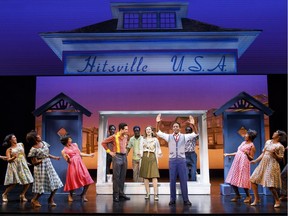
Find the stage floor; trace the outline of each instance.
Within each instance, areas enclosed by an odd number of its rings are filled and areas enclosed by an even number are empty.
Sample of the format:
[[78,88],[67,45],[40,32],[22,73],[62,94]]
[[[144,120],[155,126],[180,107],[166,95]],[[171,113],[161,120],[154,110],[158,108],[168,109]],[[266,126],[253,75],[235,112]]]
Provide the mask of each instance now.
[[[170,199],[169,195],[159,195],[159,201],[155,203],[152,195],[148,201],[144,199],[144,195],[127,195],[132,199],[128,201],[121,201],[118,203],[114,203],[112,199],[112,195],[96,195],[95,185],[91,185],[88,191],[88,202],[82,202],[79,196],[75,196],[74,201],[69,203],[67,200],[67,194],[56,194],[55,199],[57,206],[55,207],[49,207],[47,200],[49,195],[44,194],[40,199],[42,206],[38,208],[34,208],[31,206],[31,202],[21,203],[19,201],[19,193],[20,187],[16,187],[8,196],[9,201],[7,203],[0,201],[0,214],[13,216],[14,215],[49,215],[47,214],[56,215],[83,215],[87,214],[110,215],[128,214],[132,215],[147,214],[153,215],[160,214],[214,214],[241,215],[245,214],[250,215],[266,215],[264,214],[278,215],[282,214],[287,216],[287,202],[282,202],[281,208],[273,208],[274,202],[272,196],[261,195],[261,204],[258,206],[253,206],[243,203],[244,195],[241,202],[240,201],[236,203],[230,202],[231,196],[224,196],[220,194],[220,185],[224,181],[221,179],[211,179],[211,195],[188,195],[193,206],[183,206],[182,196],[177,196],[176,206],[170,207],[168,204]],[[30,200],[32,196],[31,192],[27,193],[27,198]],[[4,186],[0,186],[1,195],[4,190]]]

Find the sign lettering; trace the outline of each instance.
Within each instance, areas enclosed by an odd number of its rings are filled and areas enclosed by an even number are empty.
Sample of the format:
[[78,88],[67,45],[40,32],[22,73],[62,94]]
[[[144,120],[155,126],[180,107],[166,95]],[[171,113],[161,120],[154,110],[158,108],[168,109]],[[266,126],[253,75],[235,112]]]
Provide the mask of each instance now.
[[87,54],[74,54],[64,53],[64,70],[65,74],[81,75],[124,74],[216,74],[237,73],[236,64],[237,61],[235,53],[188,53],[175,53],[175,54],[151,52],[152,53],[135,53],[115,54],[111,53]]

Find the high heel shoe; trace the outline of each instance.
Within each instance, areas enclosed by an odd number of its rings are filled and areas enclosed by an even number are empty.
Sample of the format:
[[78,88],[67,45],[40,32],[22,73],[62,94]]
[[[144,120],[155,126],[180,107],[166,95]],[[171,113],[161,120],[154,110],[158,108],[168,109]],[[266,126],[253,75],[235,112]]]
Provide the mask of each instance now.
[[68,202],[73,202],[73,199],[71,195],[69,193],[68,198]]
[[2,201],[4,202],[8,202],[8,199],[7,194],[2,194]]
[[41,205],[38,200],[31,199],[31,203],[33,207],[41,207]]
[[48,204],[53,207],[57,206],[57,205],[52,199],[48,199]]
[[241,199],[241,196],[236,196],[230,200],[232,202],[236,202]]
[[83,202],[88,202],[88,198],[87,200],[86,195],[82,194],[80,195]]
[[157,201],[159,200],[159,198],[157,194],[155,195],[154,196],[154,200]]
[[24,196],[26,195],[20,195],[20,202],[27,202],[28,201],[26,197]]
[[150,199],[150,194],[146,194],[145,199]]
[[243,202],[246,203],[251,203],[251,197],[246,197]]
[[277,202],[275,202],[274,207],[275,208],[279,208],[280,207],[280,203],[281,201]]
[[255,206],[261,203],[261,202],[260,198],[259,200],[254,200],[254,202],[249,205],[254,206]]

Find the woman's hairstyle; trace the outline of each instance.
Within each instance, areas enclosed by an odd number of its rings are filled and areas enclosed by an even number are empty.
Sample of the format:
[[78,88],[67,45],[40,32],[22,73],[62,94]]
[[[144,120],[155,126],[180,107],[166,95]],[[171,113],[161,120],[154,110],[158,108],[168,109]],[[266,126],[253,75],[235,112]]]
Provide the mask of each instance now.
[[145,129],[145,137],[147,137],[146,129],[149,127],[151,128],[151,135],[152,137],[156,137],[155,132],[154,134],[153,127],[151,126],[147,126]]
[[69,138],[71,138],[71,136],[67,135],[63,135],[65,136],[60,137],[60,142],[65,146],[68,142]]
[[279,141],[280,143],[284,143],[286,141],[287,135],[284,131],[280,130],[277,130],[278,135],[279,137]]
[[254,130],[249,129],[247,132],[248,135],[250,140],[253,141],[254,141],[255,137],[256,139],[257,134],[258,133]]
[[34,130],[30,131],[26,136],[26,139],[27,143],[31,146],[35,145],[37,142],[37,135],[38,135],[36,131]]
[[12,145],[11,144],[11,140],[13,135],[14,137],[14,134],[8,134],[4,139],[3,144],[1,145],[6,146]]

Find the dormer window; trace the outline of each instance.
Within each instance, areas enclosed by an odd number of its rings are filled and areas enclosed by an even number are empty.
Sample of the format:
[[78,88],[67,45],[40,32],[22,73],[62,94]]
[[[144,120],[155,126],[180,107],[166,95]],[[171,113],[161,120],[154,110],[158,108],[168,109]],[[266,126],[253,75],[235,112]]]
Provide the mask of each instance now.
[[188,2],[175,2],[143,3],[142,2],[136,3],[129,3],[112,2],[111,5],[113,18],[118,20],[117,26],[117,30],[156,30],[154,31],[166,29],[168,30],[173,29],[182,29],[182,18],[187,18],[187,12]]
[[141,12],[143,13],[137,12],[131,12],[127,13],[123,13],[123,29],[129,30],[130,29],[167,29],[176,28],[176,16],[175,12]]

